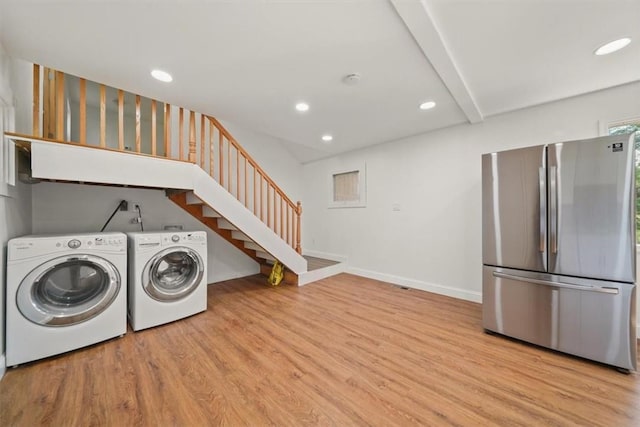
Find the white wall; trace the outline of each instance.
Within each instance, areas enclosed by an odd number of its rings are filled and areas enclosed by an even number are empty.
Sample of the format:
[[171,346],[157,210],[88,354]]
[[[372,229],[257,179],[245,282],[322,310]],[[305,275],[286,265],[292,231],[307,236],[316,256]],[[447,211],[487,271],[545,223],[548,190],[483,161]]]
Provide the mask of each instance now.
[[[15,187],[9,187],[7,194],[0,197],[0,379],[4,372],[5,364],[4,360],[5,346],[5,329],[4,325],[5,313],[6,273],[5,269],[6,263],[6,250],[8,240],[14,237],[31,233],[31,187],[18,181]],[[0,93],[10,93],[13,98],[21,101],[14,104],[16,114],[15,131],[25,133],[31,132],[30,102],[21,100],[30,100],[31,88],[25,73],[30,71],[30,65],[22,61],[12,61],[5,53],[0,43]]]
[[[348,256],[350,270],[354,273],[476,301],[481,300],[481,154],[492,151],[595,136],[599,135],[599,121],[621,119],[640,115],[640,82],[489,118],[474,125],[462,125],[383,144],[304,165],[304,191],[303,248],[322,252]],[[330,175],[332,171],[362,162],[366,162],[367,180],[367,208],[327,209],[330,193]],[[392,211],[392,204],[400,204],[400,211]]]
[[302,170],[303,172],[302,164],[297,161],[284,147],[279,139],[266,135],[251,131],[233,123],[225,121],[220,121],[223,125],[257,162],[260,166],[276,183],[294,203],[302,199],[303,193]]
[[[166,198],[163,190],[139,189],[73,184],[43,182],[33,185],[33,232],[37,234],[50,233],[98,232],[121,200],[137,202],[141,207],[145,232],[162,230],[165,225],[182,225],[184,230],[206,230],[208,239],[208,282],[212,283],[258,273],[259,269],[258,264]],[[140,231],[140,225],[129,222],[138,215],[133,212],[117,212],[105,231]]]

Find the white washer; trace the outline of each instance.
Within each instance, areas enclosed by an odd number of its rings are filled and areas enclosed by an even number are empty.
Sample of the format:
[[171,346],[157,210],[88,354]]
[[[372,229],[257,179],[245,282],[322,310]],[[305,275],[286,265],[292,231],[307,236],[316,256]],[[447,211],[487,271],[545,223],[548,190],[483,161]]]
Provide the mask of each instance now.
[[140,330],[174,321],[205,311],[207,306],[207,248],[206,231],[189,232],[150,232],[128,233],[129,241],[129,320],[133,331]]
[[8,241],[7,271],[6,338],[6,364],[12,366],[66,352],[112,338],[126,333],[127,239],[123,233],[96,233],[90,234],[26,236]]

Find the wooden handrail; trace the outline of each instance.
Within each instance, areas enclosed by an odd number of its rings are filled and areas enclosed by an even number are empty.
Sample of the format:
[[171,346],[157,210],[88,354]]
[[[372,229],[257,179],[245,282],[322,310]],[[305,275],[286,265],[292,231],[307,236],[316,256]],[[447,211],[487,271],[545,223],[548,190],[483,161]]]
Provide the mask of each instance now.
[[295,207],[295,205],[277,185],[244,149],[222,125],[218,120],[208,115],[208,119],[212,121],[214,125],[226,138],[231,144],[235,147],[245,156],[246,156],[252,166],[256,168],[259,172],[274,188],[280,194],[284,196],[288,204]]
[[[284,192],[267,174],[219,121],[209,115],[208,119],[219,133],[219,159],[220,163],[219,182],[225,188],[247,207],[247,201],[251,199],[247,194],[250,190],[248,184],[247,164],[251,166],[259,179],[254,178],[253,197],[254,202],[253,209],[255,215],[291,246],[301,253],[300,244],[300,220],[302,211],[301,204],[292,202]],[[235,169],[236,167],[235,189],[231,182],[232,164],[232,155],[234,151],[236,155]],[[289,221],[288,216],[290,211],[294,213],[295,217],[292,221],[291,228],[295,228],[295,238],[289,236]],[[223,161],[224,153],[224,140],[228,141],[226,153],[227,160],[226,171],[223,171],[224,165]],[[240,192],[241,184],[241,164],[244,164],[244,192]],[[263,182],[267,185],[266,201],[263,199]],[[266,202],[266,221],[263,210],[265,201]],[[259,198],[260,208],[255,207]],[[214,171],[210,171],[211,176],[215,178]],[[256,181],[259,181],[259,190],[256,186]]]
[[[302,210],[300,202],[294,203],[219,121],[213,117],[187,110],[189,117],[187,143],[189,147],[185,147],[185,109],[164,102],[158,118],[158,101],[151,99],[150,117],[144,119],[150,120],[151,130],[149,135],[145,134],[144,154],[142,139],[142,97],[134,93],[135,99],[135,140],[126,142],[125,121],[127,92],[117,88],[117,117],[115,126],[112,112],[107,101],[107,86],[100,84],[96,85],[99,91],[99,129],[98,140],[89,145],[87,138],[87,81],[82,78],[65,77],[65,73],[33,64],[33,136],[51,141],[72,144],[71,138],[81,145],[121,152],[128,150],[134,153],[185,161],[185,148],[187,161],[197,165],[204,170],[224,188],[290,246],[300,253],[301,214]],[[65,115],[71,114],[70,108],[65,110],[65,93],[69,93],[64,84],[73,84],[77,80],[79,87],[78,114],[79,127],[77,136],[70,136]],[[172,151],[171,112],[173,108],[178,109],[178,136],[172,139],[178,144]],[[157,119],[163,120],[163,141],[157,141]],[[44,95],[42,101],[39,94],[42,86]],[[164,145],[161,153],[158,148],[159,143]],[[40,112],[40,101],[45,108]],[[42,78],[47,79],[41,87]],[[129,146],[133,142],[135,149]]]

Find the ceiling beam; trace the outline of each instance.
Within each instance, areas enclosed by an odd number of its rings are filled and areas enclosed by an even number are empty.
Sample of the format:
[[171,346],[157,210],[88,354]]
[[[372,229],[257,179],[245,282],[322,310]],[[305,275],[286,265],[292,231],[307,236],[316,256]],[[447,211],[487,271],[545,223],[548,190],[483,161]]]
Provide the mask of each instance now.
[[396,0],[390,0],[393,6],[425,56],[431,64],[471,124],[483,121],[483,116],[465,83],[448,50],[437,27],[430,14],[425,0],[418,1]]

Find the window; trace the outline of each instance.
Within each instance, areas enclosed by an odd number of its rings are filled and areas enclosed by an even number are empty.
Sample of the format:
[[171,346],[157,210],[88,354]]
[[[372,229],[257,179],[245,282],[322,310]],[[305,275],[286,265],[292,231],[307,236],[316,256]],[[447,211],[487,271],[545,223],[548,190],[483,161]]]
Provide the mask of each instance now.
[[635,175],[636,197],[636,243],[640,242],[640,118],[633,119],[609,124],[607,133],[610,135],[626,134],[635,132],[635,165],[636,171]]
[[365,168],[363,164],[357,167],[342,169],[331,174],[330,189],[331,187],[331,197],[329,207],[334,208],[365,207],[366,205]]
[[353,171],[336,174],[333,175],[333,202],[354,202],[359,200],[359,187],[358,183],[359,177],[359,171]]

